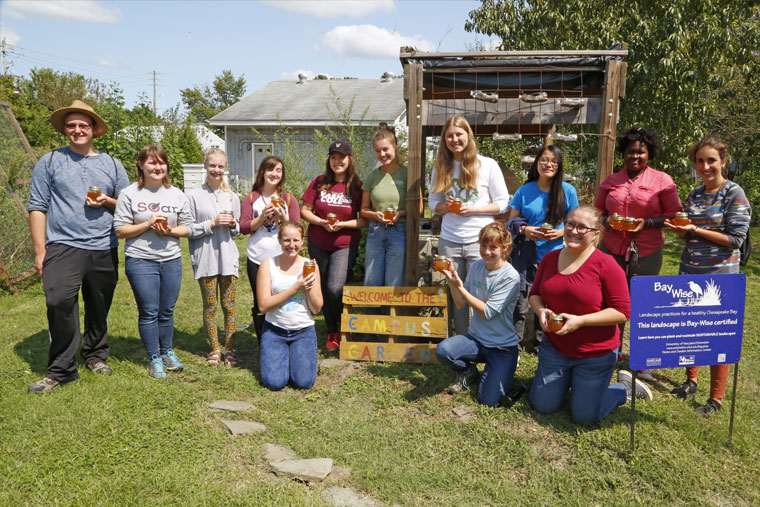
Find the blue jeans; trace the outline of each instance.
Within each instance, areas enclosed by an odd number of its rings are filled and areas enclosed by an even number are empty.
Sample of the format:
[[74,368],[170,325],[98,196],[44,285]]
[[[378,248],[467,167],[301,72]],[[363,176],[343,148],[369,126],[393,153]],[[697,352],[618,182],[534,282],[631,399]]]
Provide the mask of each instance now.
[[517,364],[518,354],[517,346],[498,348],[485,347],[470,335],[457,335],[440,342],[436,349],[436,355],[440,363],[450,366],[458,373],[464,373],[476,363],[485,363],[485,367],[478,390],[477,398],[480,403],[489,406],[496,406],[501,398],[506,394],[513,379]]
[[149,359],[155,355],[164,355],[172,346],[172,342],[174,326],[174,309],[180,290],[182,278],[182,268],[181,257],[169,261],[159,262],[130,257],[126,257],[125,264],[125,272],[133,291],[138,309],[138,329]]
[[398,287],[404,285],[405,252],[406,248],[406,233],[407,227],[405,222],[401,222],[389,227],[375,220],[370,222],[365,251],[365,271],[364,286],[381,286]]
[[539,413],[550,414],[559,410],[569,390],[572,419],[578,424],[591,425],[598,423],[617,407],[626,403],[627,395],[625,388],[620,384],[609,384],[616,365],[616,354],[613,350],[599,357],[587,358],[570,358],[557,351],[548,340],[543,340],[538,351],[538,367],[531,388],[529,398],[532,405]]
[[262,381],[265,386],[272,390],[280,390],[290,382],[295,388],[306,389],[312,387],[315,382],[317,374],[317,343],[315,327],[311,326],[297,330],[287,330],[274,325],[265,320],[263,324],[262,333],[260,340],[260,365]]

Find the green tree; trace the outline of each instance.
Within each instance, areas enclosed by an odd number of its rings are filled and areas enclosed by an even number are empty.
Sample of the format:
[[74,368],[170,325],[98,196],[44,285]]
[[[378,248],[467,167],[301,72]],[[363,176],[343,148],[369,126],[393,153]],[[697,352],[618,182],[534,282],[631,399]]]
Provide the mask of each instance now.
[[211,85],[206,84],[180,90],[182,101],[196,121],[204,122],[223,110],[229,107],[240,100],[245,93],[247,85],[243,74],[237,79],[230,70],[223,70],[221,74],[216,76]]
[[635,124],[656,128],[663,140],[663,152],[656,162],[658,168],[668,170],[684,186],[693,186],[693,181],[686,181],[687,147],[707,133],[717,130],[716,114],[724,107],[718,99],[718,91],[734,83],[740,83],[758,69],[758,59],[752,52],[760,42],[760,11],[753,0],[731,0],[708,2],[701,0],[684,0],[673,2],[636,0],[623,4],[598,0],[482,0],[482,5],[469,13],[465,30],[500,37],[502,50],[570,50],[605,49],[617,42],[627,42],[629,48],[626,95],[622,101],[620,126],[624,128]]

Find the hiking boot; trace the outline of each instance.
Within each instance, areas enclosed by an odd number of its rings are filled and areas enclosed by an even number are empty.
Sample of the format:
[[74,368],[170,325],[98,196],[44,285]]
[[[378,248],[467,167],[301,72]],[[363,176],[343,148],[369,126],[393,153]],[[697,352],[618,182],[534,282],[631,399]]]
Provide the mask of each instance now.
[[102,361],[98,361],[86,364],[88,368],[94,373],[102,375],[111,375],[112,371],[110,367],[106,365],[106,363]]
[[[627,400],[631,401],[633,394],[633,377],[630,371],[623,370],[618,371],[618,382],[625,388],[627,395]],[[651,400],[653,399],[653,395],[650,389],[642,382],[637,378],[636,380],[635,395],[637,399]]]
[[28,393],[34,393],[36,394],[47,393],[51,391],[60,387],[61,383],[48,377],[46,377],[29,385],[28,389]]
[[647,382],[653,382],[655,379],[651,371],[652,370],[645,369],[643,370],[638,370],[637,373],[637,378]]
[[685,383],[669,392],[679,398],[685,400],[690,398],[696,395],[698,390],[698,384],[692,380],[688,379]]
[[720,402],[712,398],[709,398],[704,406],[698,407],[694,410],[696,414],[701,415],[706,417],[712,414],[721,410],[722,406]]
[[182,371],[184,367],[183,366],[178,357],[171,348],[167,350],[166,354],[161,356],[164,368],[168,371]]
[[453,383],[447,388],[447,393],[453,395],[469,390],[476,382],[478,373],[476,367],[471,366],[463,372],[458,372]]
[[154,378],[158,379],[162,379],[166,377],[166,374],[164,369],[164,365],[163,361],[161,357],[157,355],[153,355],[150,361],[149,366],[149,375]]
[[511,408],[527,391],[527,386],[522,382],[516,379],[506,394],[502,397],[498,403],[499,406],[506,408]]
[[328,351],[337,350],[340,345],[340,335],[337,331],[332,333],[328,333],[326,343],[326,348]]

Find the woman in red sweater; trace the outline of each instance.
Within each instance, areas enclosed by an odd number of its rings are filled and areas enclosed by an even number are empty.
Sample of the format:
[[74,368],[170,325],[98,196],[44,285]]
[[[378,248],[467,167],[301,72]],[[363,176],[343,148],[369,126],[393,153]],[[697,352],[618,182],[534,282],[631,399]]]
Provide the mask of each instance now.
[[[571,414],[575,422],[587,425],[596,424],[618,406],[626,403],[632,392],[632,374],[620,370],[617,384],[609,385],[616,363],[616,349],[620,343],[620,331],[617,325],[628,320],[630,313],[630,300],[625,274],[612,257],[596,248],[601,238],[601,216],[593,206],[583,205],[571,211],[565,222],[565,248],[546,253],[539,266],[529,300],[547,338],[538,349],[539,362],[530,393],[530,403],[539,413],[553,413],[559,409],[569,390]],[[636,380],[636,397],[651,399],[652,394],[645,384]],[[553,313],[562,318],[561,329],[550,331],[550,321]]]

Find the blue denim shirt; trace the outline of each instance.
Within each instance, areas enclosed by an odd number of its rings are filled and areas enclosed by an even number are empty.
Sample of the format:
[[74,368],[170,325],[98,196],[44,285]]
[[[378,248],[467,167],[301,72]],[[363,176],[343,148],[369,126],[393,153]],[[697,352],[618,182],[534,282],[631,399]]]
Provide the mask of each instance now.
[[93,156],[81,156],[67,147],[45,154],[37,163],[33,171],[30,192],[29,211],[40,211],[47,214],[46,235],[46,244],[60,243],[88,250],[105,250],[116,247],[118,243],[113,226],[113,212],[105,207],[94,208],[86,205],[85,199],[89,186],[99,186],[103,194],[116,198],[121,190],[129,186],[129,180],[122,164],[111,156],[101,152]]

